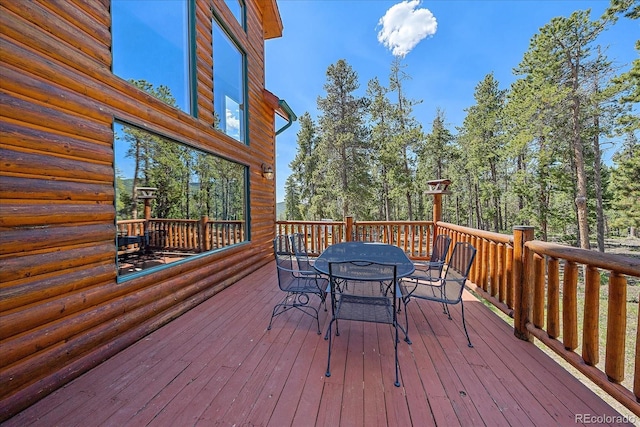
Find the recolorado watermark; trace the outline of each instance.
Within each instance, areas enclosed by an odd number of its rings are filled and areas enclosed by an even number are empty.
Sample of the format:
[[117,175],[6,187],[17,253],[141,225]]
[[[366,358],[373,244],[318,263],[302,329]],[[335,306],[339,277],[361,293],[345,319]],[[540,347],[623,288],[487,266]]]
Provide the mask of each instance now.
[[585,414],[575,414],[574,421],[575,423],[590,424],[630,424],[637,425],[638,421],[640,421],[637,417],[633,415],[629,416],[617,415],[607,415]]

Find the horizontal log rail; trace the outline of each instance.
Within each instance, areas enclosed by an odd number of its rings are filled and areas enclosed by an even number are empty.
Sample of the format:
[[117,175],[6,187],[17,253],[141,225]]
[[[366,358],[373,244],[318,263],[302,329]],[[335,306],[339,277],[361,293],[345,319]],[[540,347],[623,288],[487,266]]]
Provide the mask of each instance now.
[[[632,411],[635,415],[640,416],[640,339],[640,315],[636,325],[627,325],[627,282],[630,277],[640,278],[640,260],[618,255],[597,252],[540,241],[531,240],[524,242],[522,296],[515,309],[519,311],[515,324],[516,334],[528,339],[536,337],[605,391]],[[634,358],[634,372],[627,372],[625,367],[633,366],[624,360]],[[607,298],[601,298],[601,289],[603,285],[608,287]],[[630,387],[621,384],[627,375],[631,376]],[[601,307],[600,302],[606,300],[606,307]]]

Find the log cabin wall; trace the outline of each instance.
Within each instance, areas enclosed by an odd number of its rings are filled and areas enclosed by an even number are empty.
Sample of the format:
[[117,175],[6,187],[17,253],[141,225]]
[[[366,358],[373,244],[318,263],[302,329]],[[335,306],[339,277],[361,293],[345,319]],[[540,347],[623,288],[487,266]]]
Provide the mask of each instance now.
[[[2,160],[0,178],[0,422],[103,361],[271,260],[271,242],[275,228],[275,182],[262,178],[261,163],[275,165],[274,100],[265,99],[264,38],[281,35],[282,28],[275,1],[246,0],[246,34],[221,0],[195,0],[198,118],[192,116],[151,97],[111,72],[111,21],[109,0],[25,0],[0,3],[0,147]],[[117,281],[115,235],[113,123],[117,118],[245,165],[249,168],[250,241],[233,247],[126,281]],[[211,10],[229,24],[225,26],[246,50],[249,140],[247,146],[213,129]]]

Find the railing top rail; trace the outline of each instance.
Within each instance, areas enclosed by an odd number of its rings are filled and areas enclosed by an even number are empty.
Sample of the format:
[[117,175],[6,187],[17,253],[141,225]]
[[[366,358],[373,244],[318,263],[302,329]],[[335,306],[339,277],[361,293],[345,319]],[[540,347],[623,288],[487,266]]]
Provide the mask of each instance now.
[[553,258],[564,259],[573,262],[590,265],[597,268],[614,271],[618,273],[623,274],[640,277],[640,260],[618,254],[604,253],[547,242],[533,240],[525,243],[525,246],[536,253],[547,255]]
[[278,224],[291,224],[298,225],[296,224],[305,225],[328,225],[326,226],[335,225],[342,225],[347,224],[343,221],[313,221],[293,220],[279,220],[275,222]]
[[117,220],[117,224],[127,224],[142,223],[146,221],[144,218],[142,219],[137,219],[121,220]]
[[432,225],[435,223],[432,221],[417,221],[401,220],[396,221],[354,221],[354,225],[365,225],[363,226],[370,225]]
[[438,227],[442,227],[456,231],[479,237],[499,243],[508,244],[513,244],[513,235],[509,235],[476,229],[443,222],[438,222],[437,225]]
[[154,222],[176,222],[193,223],[197,223],[200,221],[197,219],[176,219],[156,218],[152,218],[148,220]]

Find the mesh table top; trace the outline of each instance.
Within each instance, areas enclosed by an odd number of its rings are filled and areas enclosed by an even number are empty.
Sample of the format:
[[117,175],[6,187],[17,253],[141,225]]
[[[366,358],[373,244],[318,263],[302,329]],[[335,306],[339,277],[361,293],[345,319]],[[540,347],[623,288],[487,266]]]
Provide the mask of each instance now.
[[[329,275],[329,264],[337,262],[356,261],[395,265],[397,270],[396,275],[397,278],[408,276],[414,272],[414,265],[399,247],[392,245],[370,242],[345,242],[328,246],[316,260],[313,267],[322,274]],[[375,275],[367,274],[367,277],[355,276],[351,277],[351,274],[358,274],[351,268],[346,274],[348,277],[338,273],[336,274],[345,279],[378,281],[383,280],[389,280],[393,278],[393,269],[380,269],[379,275]]]

